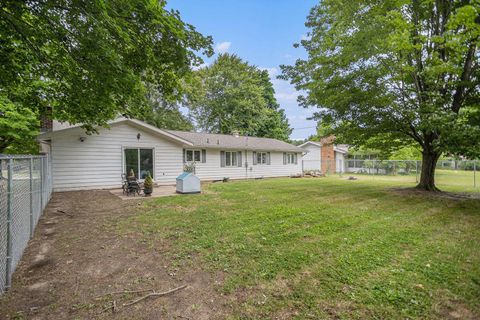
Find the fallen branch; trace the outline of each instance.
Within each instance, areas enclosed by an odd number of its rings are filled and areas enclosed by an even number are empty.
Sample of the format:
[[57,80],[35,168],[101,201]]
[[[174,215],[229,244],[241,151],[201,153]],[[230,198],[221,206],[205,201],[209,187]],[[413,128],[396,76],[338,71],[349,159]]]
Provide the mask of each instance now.
[[114,301],[111,301],[111,305],[110,305],[107,307],[101,310],[99,314],[103,313],[109,310],[113,311],[111,312],[116,314],[117,310],[116,300],[112,300]]
[[97,299],[106,296],[110,295],[123,294],[140,293],[146,292],[148,291],[152,291],[155,289],[141,289],[143,290],[139,290],[127,291],[129,290],[117,291],[108,293],[96,296],[95,299]]
[[125,304],[122,305],[125,307],[130,306],[140,302],[150,297],[158,297],[167,295],[183,289],[187,287],[187,285],[184,285],[179,287],[163,292],[155,292],[155,291],[137,299],[129,303]]

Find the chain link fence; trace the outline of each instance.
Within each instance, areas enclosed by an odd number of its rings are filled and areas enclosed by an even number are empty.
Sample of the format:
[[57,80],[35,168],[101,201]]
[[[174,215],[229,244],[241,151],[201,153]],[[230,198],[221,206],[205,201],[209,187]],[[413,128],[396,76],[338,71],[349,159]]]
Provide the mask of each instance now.
[[[307,174],[336,175],[362,176],[380,180],[386,180],[402,182],[414,184],[418,182],[420,178],[422,162],[419,160],[381,160],[359,159],[338,159],[334,160],[302,160],[303,172]],[[455,191],[480,192],[480,184],[478,171],[480,168],[480,160],[439,160],[436,167],[435,176],[436,184],[449,190]]]
[[52,191],[51,170],[51,162],[48,156],[0,155],[0,294],[10,287],[12,275],[22,256],[24,250],[33,234],[36,225],[51,196]]

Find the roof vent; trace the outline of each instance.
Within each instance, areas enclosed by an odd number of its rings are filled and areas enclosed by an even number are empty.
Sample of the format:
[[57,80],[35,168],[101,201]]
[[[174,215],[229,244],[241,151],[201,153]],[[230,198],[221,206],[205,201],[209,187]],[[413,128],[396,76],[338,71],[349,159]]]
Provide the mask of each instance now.
[[238,138],[239,136],[239,131],[237,130],[233,130],[232,133],[233,136]]

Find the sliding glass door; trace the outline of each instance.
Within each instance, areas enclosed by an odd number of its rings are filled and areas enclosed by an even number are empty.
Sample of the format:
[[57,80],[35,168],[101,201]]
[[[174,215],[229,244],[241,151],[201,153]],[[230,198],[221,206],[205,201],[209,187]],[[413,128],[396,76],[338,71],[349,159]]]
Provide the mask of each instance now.
[[153,149],[131,148],[124,148],[124,171],[128,176],[132,170],[136,178],[144,179],[149,173],[154,179],[154,154]]

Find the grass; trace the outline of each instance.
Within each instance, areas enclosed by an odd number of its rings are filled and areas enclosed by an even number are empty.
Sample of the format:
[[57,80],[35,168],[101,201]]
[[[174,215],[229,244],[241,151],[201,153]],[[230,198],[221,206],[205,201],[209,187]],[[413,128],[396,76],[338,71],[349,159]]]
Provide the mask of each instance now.
[[160,241],[168,244],[170,256],[186,261],[193,255],[202,268],[225,275],[222,292],[245,298],[233,306],[231,319],[266,319],[280,317],[292,319],[325,318],[353,319],[376,318],[380,319],[480,317],[480,200],[455,200],[410,192],[394,191],[389,188],[405,186],[411,183],[401,180],[361,179],[353,181],[330,177],[314,179],[276,179],[210,184],[203,195],[160,198],[145,203],[145,211],[120,224],[118,232],[134,232],[143,234],[141,241]]
[[[436,184],[442,191],[455,192],[480,192],[480,172],[476,172],[476,177],[473,171],[456,170],[436,169],[435,178]],[[375,175],[357,174],[345,173],[344,175],[350,176],[351,175],[358,177],[363,177],[364,180],[384,181],[388,183],[401,184],[407,186],[414,186],[417,182],[417,178],[415,174],[405,175]]]

